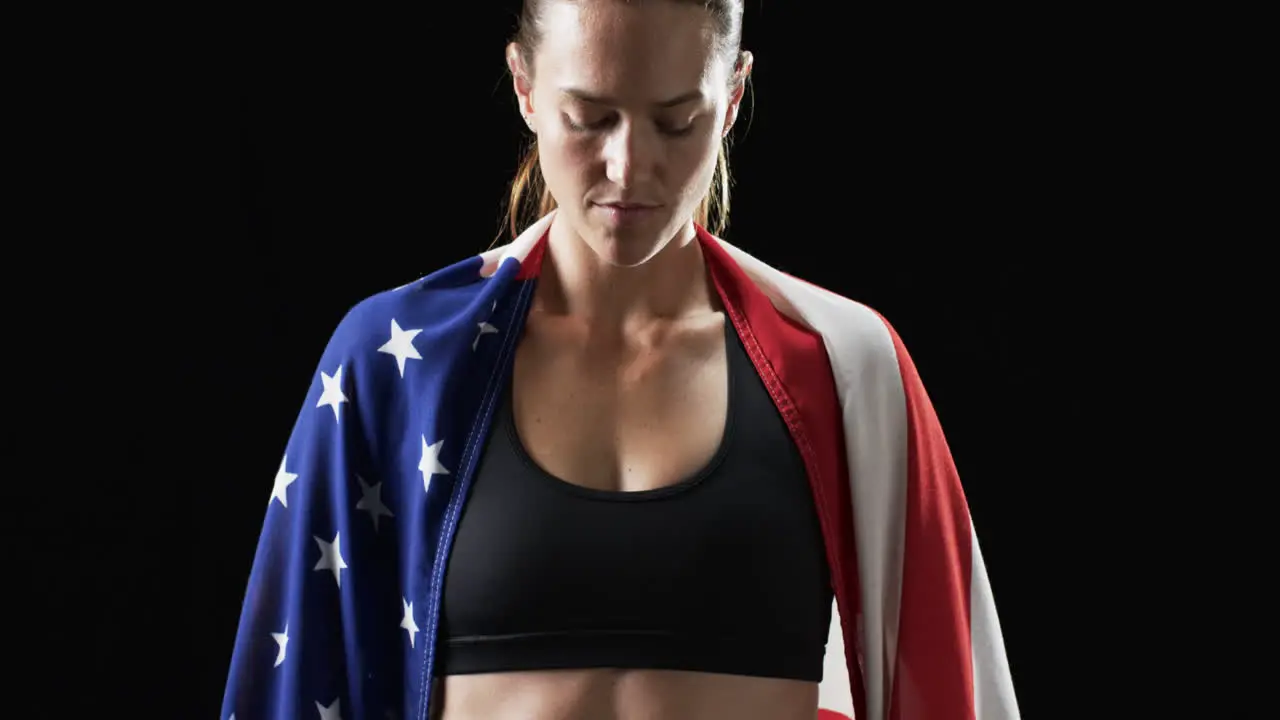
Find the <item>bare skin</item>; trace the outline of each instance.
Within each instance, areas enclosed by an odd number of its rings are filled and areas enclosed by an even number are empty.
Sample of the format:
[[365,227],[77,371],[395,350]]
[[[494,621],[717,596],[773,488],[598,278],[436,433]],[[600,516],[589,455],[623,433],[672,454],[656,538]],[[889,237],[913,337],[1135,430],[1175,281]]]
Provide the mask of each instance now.
[[817,686],[804,682],[682,672],[605,670],[520,673],[450,677],[444,697],[444,720],[718,720],[813,720],[817,715]]

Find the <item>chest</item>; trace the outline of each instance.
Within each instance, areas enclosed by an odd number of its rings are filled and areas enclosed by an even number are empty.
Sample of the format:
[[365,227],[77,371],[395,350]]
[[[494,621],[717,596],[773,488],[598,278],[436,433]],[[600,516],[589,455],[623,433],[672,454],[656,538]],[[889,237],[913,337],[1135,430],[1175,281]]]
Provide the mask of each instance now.
[[678,482],[696,472],[714,456],[724,433],[729,399],[725,320],[717,314],[712,321],[647,337],[593,342],[554,327],[532,326],[517,348],[512,378],[512,410],[515,428],[528,454],[543,470],[565,482],[601,490],[632,491],[654,489]]

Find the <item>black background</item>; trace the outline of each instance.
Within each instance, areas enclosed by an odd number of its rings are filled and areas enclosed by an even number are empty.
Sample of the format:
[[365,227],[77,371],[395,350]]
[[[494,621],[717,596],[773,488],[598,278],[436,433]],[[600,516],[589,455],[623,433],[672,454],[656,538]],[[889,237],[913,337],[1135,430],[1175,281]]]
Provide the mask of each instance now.
[[[111,292],[112,327],[97,339],[99,393],[119,396],[128,417],[94,419],[117,459],[100,478],[92,471],[75,541],[53,528],[46,535],[91,577],[45,592],[55,612],[75,617],[91,599],[78,651],[104,669],[137,717],[216,717],[245,585],[275,468],[326,340],[343,313],[360,299],[485,249],[501,228],[501,205],[523,138],[501,56],[514,24],[515,2],[382,9],[338,7],[241,16],[210,43],[203,76],[181,80],[183,103],[170,104],[171,84],[156,83],[135,122],[169,172],[151,178],[178,217],[151,245],[120,243],[103,251],[114,269],[93,279]],[[743,41],[756,57],[752,90],[736,129],[734,209],[727,239],[781,269],[870,305],[889,317],[911,350],[952,445],[990,574],[1023,715],[1065,718],[1098,705],[1097,676],[1128,657],[1098,656],[1092,614],[1133,609],[1108,584],[1131,569],[1105,571],[1092,555],[1118,516],[1114,425],[1133,411],[1129,400],[1101,394],[1093,379],[1120,352],[1113,339],[1133,322],[1113,304],[1120,257],[1138,251],[1115,240],[1128,227],[1115,219],[1137,196],[1124,143],[1136,126],[1120,110],[1132,86],[1098,63],[1106,31],[1075,35],[1078,18],[1041,11],[915,10],[749,0]]]

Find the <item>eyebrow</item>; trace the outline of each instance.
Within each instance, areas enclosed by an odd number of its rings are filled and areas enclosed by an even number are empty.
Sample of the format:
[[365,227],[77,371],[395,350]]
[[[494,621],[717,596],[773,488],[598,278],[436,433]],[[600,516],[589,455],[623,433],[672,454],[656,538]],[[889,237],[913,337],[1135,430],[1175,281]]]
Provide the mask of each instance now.
[[[612,98],[593,94],[577,88],[564,88],[564,93],[578,100],[594,104],[609,105],[618,105],[617,101]],[[653,104],[658,108],[672,108],[692,101],[704,99],[704,94],[699,90],[693,90],[670,99]]]

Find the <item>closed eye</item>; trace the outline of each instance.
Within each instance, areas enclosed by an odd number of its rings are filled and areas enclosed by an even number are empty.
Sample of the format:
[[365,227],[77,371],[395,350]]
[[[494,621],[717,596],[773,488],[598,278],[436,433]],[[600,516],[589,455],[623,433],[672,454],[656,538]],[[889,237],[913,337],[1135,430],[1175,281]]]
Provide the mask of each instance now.
[[694,127],[693,123],[680,127],[672,127],[659,124],[659,131],[667,135],[675,137],[681,137],[689,135],[692,131]]
[[611,122],[610,118],[588,123],[576,123],[569,115],[565,114],[563,120],[567,128],[575,132],[583,132],[596,131],[606,129]]
[[[567,128],[573,132],[584,133],[595,132],[608,129],[617,120],[613,115],[593,122],[581,123],[575,122],[568,114],[563,114],[563,120]],[[663,134],[674,137],[681,137],[689,135],[694,127],[694,122],[683,126],[674,126],[664,123],[657,123],[658,130]]]

